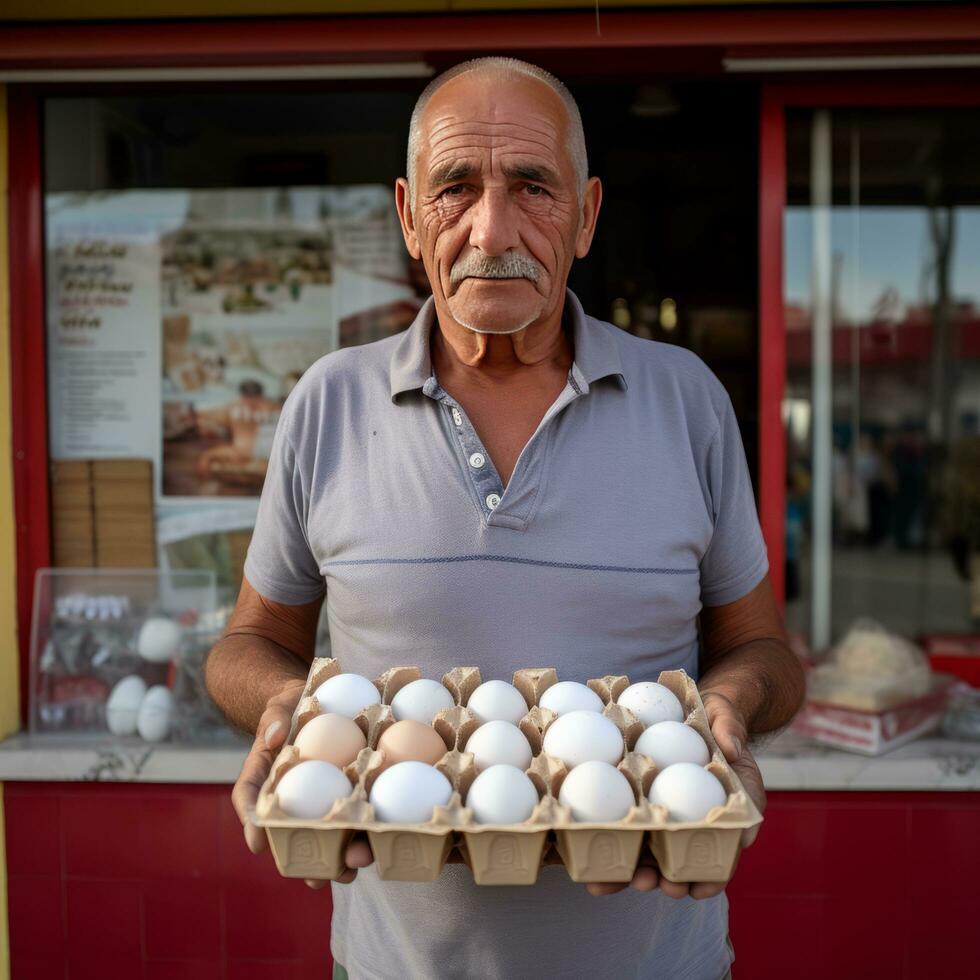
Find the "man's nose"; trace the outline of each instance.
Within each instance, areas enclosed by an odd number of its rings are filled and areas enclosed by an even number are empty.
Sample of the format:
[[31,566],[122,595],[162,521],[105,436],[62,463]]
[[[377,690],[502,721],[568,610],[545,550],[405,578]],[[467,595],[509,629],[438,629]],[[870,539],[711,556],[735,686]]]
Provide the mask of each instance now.
[[469,245],[489,255],[500,255],[519,245],[517,211],[506,189],[488,188],[483,191],[478,201],[471,207],[471,227]]

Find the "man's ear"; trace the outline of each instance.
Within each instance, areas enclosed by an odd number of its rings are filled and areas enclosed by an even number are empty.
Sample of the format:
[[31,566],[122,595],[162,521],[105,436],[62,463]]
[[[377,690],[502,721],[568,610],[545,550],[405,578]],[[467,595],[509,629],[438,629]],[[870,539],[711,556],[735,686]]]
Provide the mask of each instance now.
[[414,217],[410,203],[407,182],[405,178],[397,178],[395,188],[396,205],[407,250],[412,257],[417,260],[421,258],[421,248],[415,228]]
[[582,223],[577,235],[575,245],[575,254],[577,258],[584,258],[589,252],[594,234],[602,199],[602,186],[598,177],[593,176],[588,180],[584,194],[581,210]]

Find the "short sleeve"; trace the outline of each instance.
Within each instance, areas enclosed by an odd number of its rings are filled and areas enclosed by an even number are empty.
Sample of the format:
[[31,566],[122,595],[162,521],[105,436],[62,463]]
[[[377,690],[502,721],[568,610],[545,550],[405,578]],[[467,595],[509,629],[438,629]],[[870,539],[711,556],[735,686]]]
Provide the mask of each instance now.
[[250,584],[262,595],[271,601],[294,605],[306,604],[322,597],[326,588],[309,544],[306,527],[311,489],[305,483],[302,471],[288,437],[287,416],[285,412],[280,418],[275,434],[253,534],[246,557],[244,573]]
[[726,392],[724,398],[719,427],[708,451],[706,476],[714,526],[710,543],[702,558],[700,566],[701,597],[703,605],[716,606],[735,601],[751,591],[763,578],[768,570],[768,557],[758,518],[751,481],[736,417]]

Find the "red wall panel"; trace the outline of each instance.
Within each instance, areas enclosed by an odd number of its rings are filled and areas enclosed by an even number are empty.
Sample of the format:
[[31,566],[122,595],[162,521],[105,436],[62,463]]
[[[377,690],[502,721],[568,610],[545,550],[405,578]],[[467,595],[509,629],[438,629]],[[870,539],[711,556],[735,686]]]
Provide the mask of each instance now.
[[[268,854],[253,856],[246,848],[225,787],[9,783],[4,786],[13,978],[98,976],[103,980],[206,978],[210,980],[322,980],[329,975],[330,889],[313,892],[300,882],[280,878]],[[973,937],[980,912],[975,883],[980,862],[980,793],[828,793],[772,792],[764,826],[755,845],[744,853],[729,891],[736,980],[801,980],[834,976],[917,980],[925,976],[968,976],[975,961]]]

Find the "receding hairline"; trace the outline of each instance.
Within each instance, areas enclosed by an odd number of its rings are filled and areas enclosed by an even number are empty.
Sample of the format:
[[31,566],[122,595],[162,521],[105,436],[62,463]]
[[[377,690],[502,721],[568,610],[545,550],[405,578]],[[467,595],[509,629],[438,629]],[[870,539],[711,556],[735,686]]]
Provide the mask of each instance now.
[[582,195],[588,176],[588,166],[581,118],[575,99],[561,80],[538,66],[512,58],[500,57],[487,57],[467,61],[456,65],[432,79],[420,95],[412,114],[408,143],[407,176],[410,202],[413,206],[417,181],[416,166],[423,131],[422,123],[432,98],[447,85],[459,78],[474,76],[505,78],[515,80],[531,79],[537,81],[556,97],[564,109],[565,143],[575,173],[578,195]]

